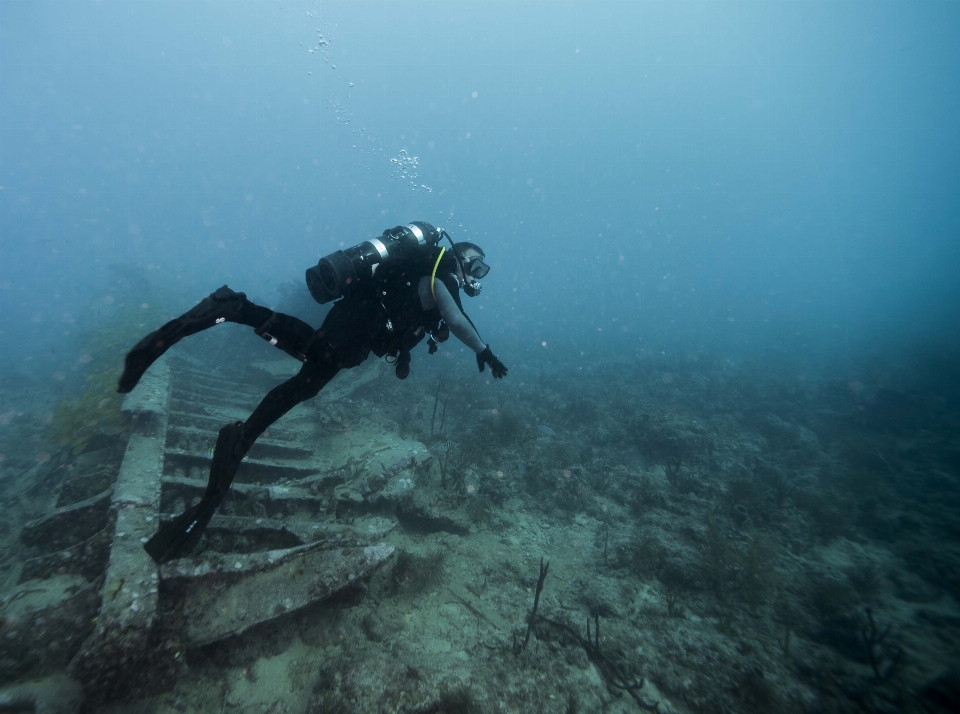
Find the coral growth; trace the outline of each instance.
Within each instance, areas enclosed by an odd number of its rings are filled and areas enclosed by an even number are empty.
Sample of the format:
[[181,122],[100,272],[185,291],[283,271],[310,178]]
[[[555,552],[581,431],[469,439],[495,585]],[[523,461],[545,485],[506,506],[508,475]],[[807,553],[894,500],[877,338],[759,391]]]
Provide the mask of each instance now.
[[51,432],[49,438],[52,443],[80,454],[95,436],[103,434],[117,434],[125,428],[125,420],[121,411],[122,396],[116,393],[116,383],[120,370],[111,369],[88,376],[86,388],[77,399],[66,399],[57,404],[54,413]]

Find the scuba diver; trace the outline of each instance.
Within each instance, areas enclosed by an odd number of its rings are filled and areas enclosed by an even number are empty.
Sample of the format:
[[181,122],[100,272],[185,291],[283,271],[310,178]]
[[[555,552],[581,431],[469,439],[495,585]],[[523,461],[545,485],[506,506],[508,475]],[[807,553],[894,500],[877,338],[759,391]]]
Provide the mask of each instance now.
[[[249,301],[245,295],[224,285],[187,312],[146,336],[127,354],[118,392],[131,392],[150,365],[179,340],[226,321],[253,327],[256,334],[303,363],[298,374],[277,386],[266,395],[246,421],[226,425],[218,433],[207,488],[200,501],[171,522],[163,524],[143,548],[159,564],[186,554],[196,543],[229,488],[244,457],[261,433],[296,405],[315,396],[342,369],[359,366],[371,353],[394,360],[397,378],[404,379],[409,375],[410,350],[428,335],[430,355],[452,333],[475,353],[480,373],[489,365],[493,378],[502,379],[508,371],[483,341],[461,305],[460,290],[473,297],[481,293],[481,280],[489,271],[483,250],[471,242],[453,242],[448,233],[425,222],[417,221],[385,231],[380,237],[322,258],[317,265],[307,270],[307,287],[320,304],[336,300],[318,330],[292,315],[278,313]],[[450,249],[438,245],[443,238],[450,242]]]

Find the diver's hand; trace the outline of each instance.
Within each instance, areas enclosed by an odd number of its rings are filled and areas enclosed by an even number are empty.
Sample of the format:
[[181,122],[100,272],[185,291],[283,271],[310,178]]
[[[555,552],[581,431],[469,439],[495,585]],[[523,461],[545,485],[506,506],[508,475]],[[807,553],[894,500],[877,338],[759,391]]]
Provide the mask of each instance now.
[[505,377],[508,371],[507,367],[494,356],[488,344],[484,350],[476,355],[478,367],[480,372],[484,372],[485,365],[489,365],[493,376],[496,380]]

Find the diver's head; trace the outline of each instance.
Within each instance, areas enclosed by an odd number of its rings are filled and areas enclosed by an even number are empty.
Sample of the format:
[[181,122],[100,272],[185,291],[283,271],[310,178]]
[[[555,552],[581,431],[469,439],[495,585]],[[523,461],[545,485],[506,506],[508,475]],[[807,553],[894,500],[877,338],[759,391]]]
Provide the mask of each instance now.
[[481,279],[486,276],[490,269],[488,265],[484,262],[485,254],[480,247],[470,242],[458,242],[453,245],[453,252],[457,261],[464,292],[469,296],[473,297],[479,295],[482,289]]

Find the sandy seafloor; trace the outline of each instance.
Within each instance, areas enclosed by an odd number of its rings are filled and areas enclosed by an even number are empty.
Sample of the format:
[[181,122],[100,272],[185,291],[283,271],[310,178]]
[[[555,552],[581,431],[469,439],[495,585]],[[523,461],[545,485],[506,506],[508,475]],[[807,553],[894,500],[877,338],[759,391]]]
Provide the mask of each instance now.
[[[516,370],[496,385],[474,375],[472,360],[432,358],[416,353],[412,378],[400,383],[383,363],[367,365],[379,373],[331,410],[320,395],[297,418],[318,428],[375,429],[424,446],[423,467],[402,475],[435,510],[468,527],[462,534],[398,523],[383,540],[397,548],[395,556],[350,594],[292,612],[225,641],[188,651],[172,689],[132,701],[92,704],[66,675],[63,652],[36,654],[28,670],[3,662],[4,711],[18,702],[39,712],[625,712],[651,710],[666,712],[955,712],[960,699],[960,422],[955,374],[937,360],[831,378],[793,365],[735,362],[700,353],[594,364],[588,369]],[[23,524],[42,515],[65,472],[83,455],[51,437],[58,397],[44,382],[21,378],[0,387],[0,447],[4,517],[0,532],[3,629],[24,626],[50,586],[17,582],[30,548],[19,539]],[[521,653],[542,560],[550,562],[528,644]],[[124,443],[123,427],[90,442],[98,447]],[[437,409],[447,408],[441,433],[434,413],[440,364],[445,372]]]

